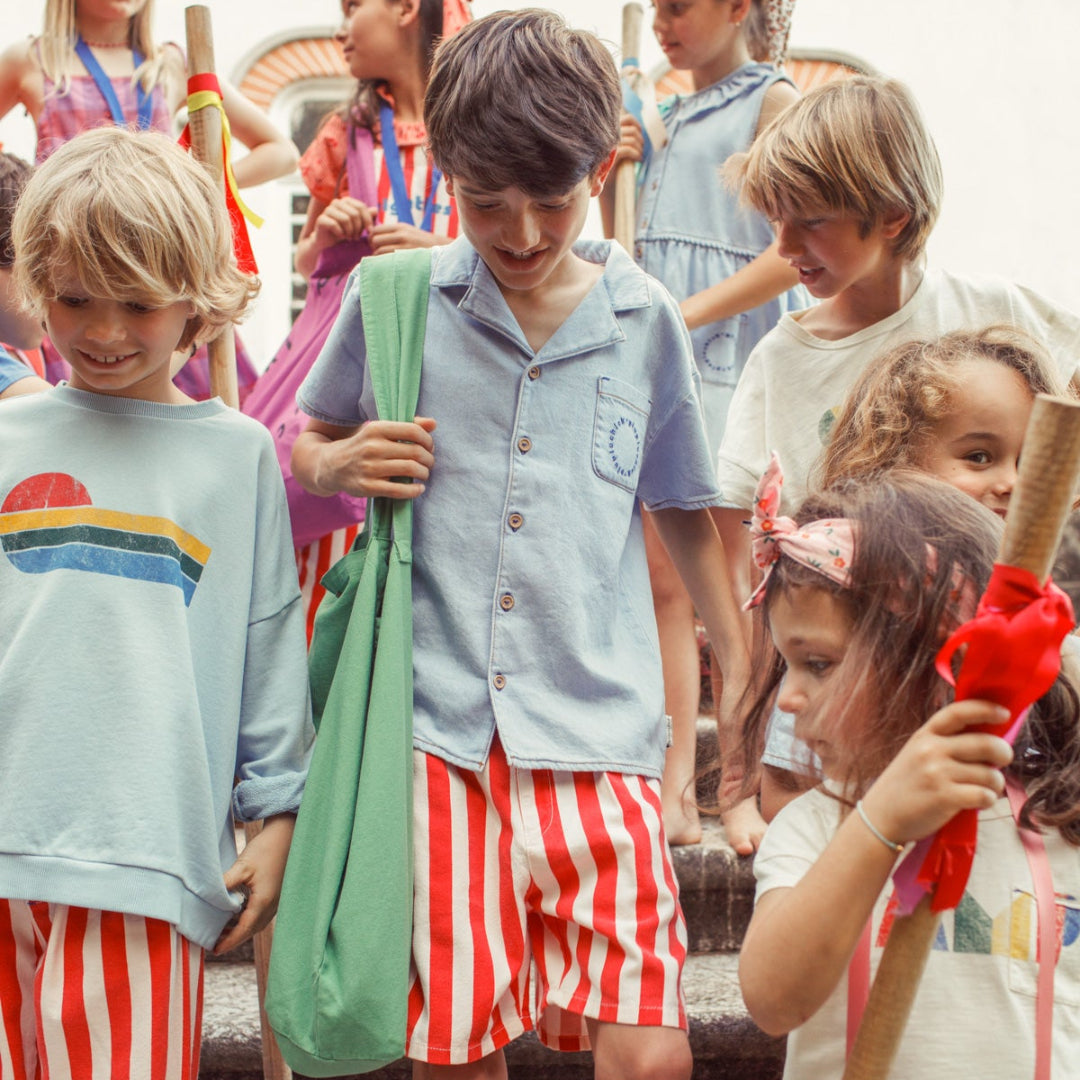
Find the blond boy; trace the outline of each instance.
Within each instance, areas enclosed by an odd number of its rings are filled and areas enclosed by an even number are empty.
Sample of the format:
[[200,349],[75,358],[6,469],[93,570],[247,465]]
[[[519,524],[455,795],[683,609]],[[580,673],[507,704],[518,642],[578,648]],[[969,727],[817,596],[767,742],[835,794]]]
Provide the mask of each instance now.
[[[269,434],[216,400],[193,404],[169,379],[172,351],[209,338],[243,313],[257,286],[234,268],[228,217],[209,174],[164,136],[109,127],[78,135],[38,169],[20,199],[13,225],[15,288],[73,370],[69,382],[5,404],[0,431],[0,816],[0,973],[5,1013],[20,1020],[0,1027],[0,1060],[18,1062],[16,1074],[62,1077],[183,1075],[196,1070],[204,950],[232,948],[272,918],[304,778],[311,737],[303,624],[282,480]],[[242,820],[266,818],[266,829],[236,858],[232,813]]]

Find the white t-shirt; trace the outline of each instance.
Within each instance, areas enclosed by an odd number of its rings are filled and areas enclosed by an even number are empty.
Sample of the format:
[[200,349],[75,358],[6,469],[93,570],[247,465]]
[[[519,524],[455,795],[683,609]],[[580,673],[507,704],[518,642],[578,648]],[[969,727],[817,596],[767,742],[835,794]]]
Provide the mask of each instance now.
[[1015,325],[1035,337],[1052,355],[1066,381],[1072,377],[1080,360],[1080,318],[1027,289],[997,278],[964,278],[938,270],[927,270],[915,293],[899,311],[871,326],[840,340],[826,340],[808,333],[794,315],[788,314],[755,347],[740,378],[731,403],[724,437],[718,455],[718,483],[726,506],[750,509],[756,487],[773,450],[777,451],[785,474],[781,512],[790,515],[805,495],[809,477],[826,442],[833,420],[851,387],[868,363],[890,348],[911,340],[933,340],[948,332],[965,329],[976,330],[1000,323]]
[[[981,1080],[1025,1080],[1033,1075],[1034,1056],[1037,919],[1032,878],[1006,797],[980,815],[977,852],[966,892],[957,910],[944,913],[892,1072],[891,1080],[921,1080],[942,1076],[977,1077]],[[1076,1080],[1080,1061],[1080,850],[1066,844],[1054,830],[1044,834],[1056,895],[1060,952],[1055,974],[1052,1080]],[[754,864],[758,898],[773,888],[795,886],[819,856],[839,826],[840,803],[817,788],[789,803],[770,825]],[[846,1033],[847,979],[845,975],[817,1014],[789,1035],[784,1080],[819,1080],[843,1073]],[[876,971],[894,910],[891,881],[879,898],[872,917],[871,970]]]

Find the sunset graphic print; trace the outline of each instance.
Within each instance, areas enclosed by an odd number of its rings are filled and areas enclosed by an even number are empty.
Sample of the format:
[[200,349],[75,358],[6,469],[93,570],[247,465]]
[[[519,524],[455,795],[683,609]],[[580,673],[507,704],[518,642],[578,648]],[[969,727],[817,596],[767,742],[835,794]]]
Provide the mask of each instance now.
[[133,514],[94,506],[87,488],[68,473],[40,473],[15,484],[0,505],[0,547],[13,566],[24,573],[41,574],[62,570],[80,571],[176,586],[182,591],[185,605],[189,606],[212,549],[168,518]]

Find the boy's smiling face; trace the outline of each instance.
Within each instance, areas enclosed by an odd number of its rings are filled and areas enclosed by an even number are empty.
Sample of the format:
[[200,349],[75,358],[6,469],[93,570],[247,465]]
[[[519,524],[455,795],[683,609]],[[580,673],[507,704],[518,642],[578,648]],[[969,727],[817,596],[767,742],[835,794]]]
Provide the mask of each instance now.
[[541,197],[534,196],[515,186],[492,191],[464,177],[448,178],[448,189],[456,200],[462,231],[487,265],[503,292],[535,293],[539,298],[547,288],[558,288],[567,269],[566,259],[583,228],[591,198],[600,192],[610,167],[610,158],[590,177],[586,177],[566,193]]
[[110,395],[164,403],[183,403],[189,400],[171,382],[170,360],[194,314],[193,304],[181,300],[164,306],[92,296],[76,278],[56,282],[57,298],[48,303],[45,318],[46,329],[53,344],[72,368],[70,385],[77,389]]
[[876,223],[868,229],[851,214],[829,210],[812,209],[788,210],[772,223],[778,242],[778,254],[798,270],[800,283],[817,299],[831,298],[848,289],[873,287],[875,279],[892,275],[899,257],[894,251],[894,241],[908,219],[906,215]]

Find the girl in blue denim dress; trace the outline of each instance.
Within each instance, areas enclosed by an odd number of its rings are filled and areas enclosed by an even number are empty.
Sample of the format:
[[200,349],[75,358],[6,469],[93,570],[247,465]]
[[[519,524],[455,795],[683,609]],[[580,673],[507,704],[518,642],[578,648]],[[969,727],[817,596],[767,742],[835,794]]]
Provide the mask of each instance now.
[[[794,0],[654,0],[653,31],[673,68],[690,72],[695,91],[673,97],[660,106],[667,142],[651,148],[640,169],[633,255],[637,262],[666,286],[679,303],[689,328],[702,384],[702,399],[710,448],[715,456],[722,436],[729,402],[739,375],[754,345],[788,311],[804,308],[811,302],[792,268],[777,254],[772,228],[761,214],[740,205],[738,195],[725,182],[721,170],[730,155],[747,150],[759,130],[799,95],[778,65],[784,53]],[[646,516],[646,536],[673,739],[664,776],[664,821],[671,843],[694,843],[701,835],[693,791],[700,684],[699,651],[690,599]],[[749,802],[724,814],[729,840],[739,853],[751,853],[765,825]],[[641,158],[642,136],[636,120],[624,115],[621,157]],[[757,62],[752,55],[768,56],[770,62]]]

